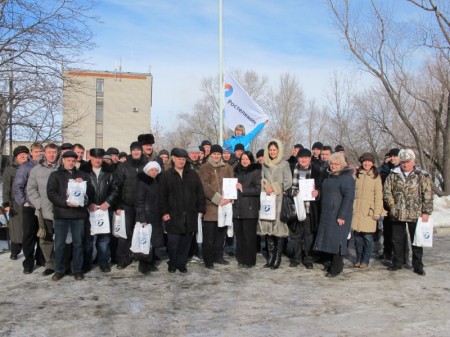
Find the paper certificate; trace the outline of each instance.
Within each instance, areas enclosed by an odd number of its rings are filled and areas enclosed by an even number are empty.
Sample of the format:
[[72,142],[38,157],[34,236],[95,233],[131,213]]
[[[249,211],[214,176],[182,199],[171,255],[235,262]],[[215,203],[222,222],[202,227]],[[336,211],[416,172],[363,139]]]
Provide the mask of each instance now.
[[238,182],[238,178],[223,178],[223,198],[226,199],[237,199],[237,190],[236,186]]
[[299,182],[299,192],[300,196],[303,201],[311,201],[316,199],[312,196],[312,192],[315,188],[314,187],[314,179],[300,179]]

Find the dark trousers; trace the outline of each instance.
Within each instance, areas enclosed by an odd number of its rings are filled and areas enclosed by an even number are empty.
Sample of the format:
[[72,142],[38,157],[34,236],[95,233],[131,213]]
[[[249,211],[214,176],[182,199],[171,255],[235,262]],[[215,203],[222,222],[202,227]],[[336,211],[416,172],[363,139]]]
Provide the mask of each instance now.
[[[104,267],[109,266],[110,256],[111,256],[110,249],[110,240],[111,234],[103,234],[91,235],[90,229],[91,225],[88,217],[85,222],[84,250],[84,265],[83,269],[86,271],[91,270],[93,262],[94,240],[97,252],[97,262],[99,266]],[[112,221],[112,214],[110,214],[110,224]]]
[[223,259],[224,249],[224,243],[227,227],[218,227],[218,221],[203,221],[203,243],[202,247],[203,257],[205,264],[211,264],[218,260]]
[[383,239],[384,237],[383,244],[384,248],[383,249],[383,253],[388,260],[392,257],[393,246],[392,241],[392,220],[391,220],[387,217],[385,217],[383,221]]
[[314,236],[311,227],[311,218],[308,213],[305,220],[301,222],[297,221],[297,226],[291,226],[290,232],[291,242],[293,252],[292,261],[298,263],[302,262],[302,253],[304,257],[303,262],[305,264],[312,264],[314,260],[313,258],[311,248],[312,250],[313,240]]
[[191,244],[193,233],[189,233],[185,234],[167,234],[168,239],[167,246],[169,258],[168,264],[172,267],[178,268],[187,266],[186,265],[189,251]]
[[330,266],[329,271],[331,274],[338,274],[342,272],[343,270],[344,263],[343,260],[343,256],[339,253],[335,254],[332,254],[331,257],[331,262]]
[[131,264],[133,255],[130,249],[131,246],[131,242],[135,224],[136,212],[134,207],[124,206],[122,211],[125,211],[125,215],[126,229],[127,239],[118,238],[117,243],[117,251],[116,258],[118,264]]
[[233,223],[235,236],[236,240],[236,250],[237,260],[239,264],[243,264],[247,265],[252,266],[256,264],[256,256],[257,236],[256,232],[257,224],[257,219],[233,219]]
[[190,248],[188,255],[189,258],[191,258],[194,256],[200,257],[200,254],[198,245],[196,235],[196,233],[192,236]]
[[35,208],[23,206],[22,208],[23,226],[23,231],[22,248],[24,256],[23,267],[26,269],[33,269],[35,262],[35,260],[42,265],[46,264],[43,256],[42,252],[39,246],[37,235],[38,229],[39,227],[38,220],[35,214]]
[[[411,243],[413,242],[417,223],[417,221],[413,222],[408,222],[392,221],[392,227],[393,257],[393,265],[397,267],[401,267],[404,262],[405,246],[406,244],[404,239],[407,234],[406,231],[406,227],[408,227]],[[422,256],[423,258],[423,247],[412,246],[412,265],[415,270],[419,270],[423,269]]]
[[72,235],[72,273],[81,273],[83,268],[83,249],[84,227],[84,219],[54,219],[55,245],[55,252],[56,272],[64,274],[66,270],[64,255],[66,244],[66,240],[69,229],[69,227]]

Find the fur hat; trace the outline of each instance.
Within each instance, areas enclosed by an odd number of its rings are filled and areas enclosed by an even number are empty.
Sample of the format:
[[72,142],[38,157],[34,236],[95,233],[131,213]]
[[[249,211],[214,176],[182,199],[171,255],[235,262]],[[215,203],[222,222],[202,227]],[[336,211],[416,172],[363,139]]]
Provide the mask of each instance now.
[[400,161],[414,161],[416,157],[414,151],[411,149],[401,149],[399,152],[398,156]]
[[16,147],[13,151],[13,156],[16,157],[20,154],[23,153],[29,154],[29,149],[25,146],[20,146]]
[[365,161],[369,161],[373,163],[374,165],[375,163],[375,156],[371,153],[364,153],[360,156],[359,161],[361,164]]
[[221,146],[217,144],[213,144],[215,145],[212,145],[210,153],[212,154],[213,153],[217,152],[221,154],[223,154],[223,150]]
[[142,144],[141,145],[149,144],[153,144],[155,143],[154,138],[155,137],[151,134],[140,134],[138,137],[138,142]]
[[93,157],[104,157],[105,155],[105,150],[101,148],[93,148],[89,150],[90,156]]

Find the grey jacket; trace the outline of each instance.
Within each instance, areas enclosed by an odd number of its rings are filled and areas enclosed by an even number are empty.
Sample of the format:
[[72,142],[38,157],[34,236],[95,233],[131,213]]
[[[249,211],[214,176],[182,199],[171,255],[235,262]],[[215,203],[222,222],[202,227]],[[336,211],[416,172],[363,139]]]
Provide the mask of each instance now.
[[27,187],[27,194],[29,199],[36,209],[36,215],[38,215],[40,210],[42,210],[42,214],[44,219],[53,220],[53,204],[49,200],[47,196],[47,184],[49,177],[51,173],[57,170],[58,164],[51,165],[45,161],[42,161],[34,167],[31,171],[29,177]]
[[29,199],[26,192],[27,184],[28,180],[31,170],[35,167],[37,163],[32,160],[28,160],[25,164],[21,165],[17,171],[13,186],[13,195],[15,200],[18,204],[22,206],[26,203],[30,204],[34,207],[33,203]]

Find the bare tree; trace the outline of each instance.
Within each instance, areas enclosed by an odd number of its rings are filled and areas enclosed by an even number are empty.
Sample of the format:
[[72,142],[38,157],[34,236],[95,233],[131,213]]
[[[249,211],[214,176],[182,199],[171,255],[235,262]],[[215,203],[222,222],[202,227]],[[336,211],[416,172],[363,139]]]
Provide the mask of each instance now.
[[268,91],[267,100],[267,107],[270,115],[270,122],[268,126],[268,131],[270,136],[280,139],[285,146],[292,146],[295,140],[299,139],[302,128],[301,121],[304,114],[304,94],[302,88],[293,75],[287,73],[280,76],[280,80],[279,85],[276,91],[272,89]]
[[93,47],[92,39],[93,35],[89,25],[95,18],[89,14],[96,1],[68,0],[63,1],[55,0],[2,0],[0,4],[0,93],[2,104],[0,115],[0,163],[7,136],[16,140],[54,140],[60,137],[62,125],[61,116],[62,106],[63,68],[82,63],[82,53]]
[[[396,23],[390,12],[382,5],[387,3],[371,0],[370,13],[365,14],[363,23],[360,14],[354,11],[356,7],[350,5],[348,0],[327,0],[337,28],[344,38],[346,46],[357,62],[361,66],[378,80],[389,98],[396,113],[407,129],[414,142],[405,145],[415,148],[419,156],[420,164],[432,170],[438,170],[442,176],[442,185],[435,188],[435,192],[441,195],[450,193],[450,112],[448,87],[442,86],[442,99],[440,103],[431,97],[420,97],[415,90],[414,77],[423,79],[412,63],[414,52],[419,51],[429,58],[439,59],[446,69],[450,68],[448,55],[450,43],[449,6],[447,1],[409,1],[415,6],[424,10],[424,15],[428,14],[428,20],[433,17],[435,21],[425,26],[419,21],[411,23],[418,29],[408,29],[409,25],[404,25]],[[423,130],[424,125],[433,125],[438,127],[441,136],[433,137],[442,149],[442,154],[438,159],[431,161],[433,151],[429,147],[427,135],[433,134],[431,130]],[[425,112],[419,103],[425,104],[429,103],[431,115],[435,122],[421,123]],[[419,30],[425,33],[421,36],[415,33]]]

